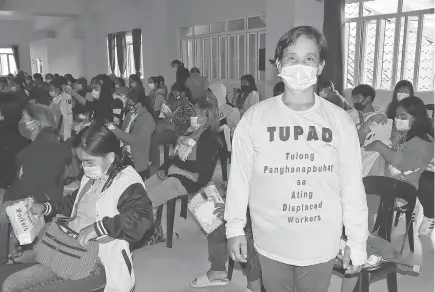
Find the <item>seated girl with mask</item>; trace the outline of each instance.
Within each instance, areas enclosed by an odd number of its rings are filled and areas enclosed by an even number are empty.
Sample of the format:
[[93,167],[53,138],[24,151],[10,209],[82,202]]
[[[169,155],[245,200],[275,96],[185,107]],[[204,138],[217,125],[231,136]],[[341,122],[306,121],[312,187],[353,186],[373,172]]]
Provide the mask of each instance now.
[[[83,167],[84,173],[79,190],[57,202],[47,200],[44,204],[38,203],[32,206],[32,212],[36,215],[43,215],[47,216],[59,214],[75,217],[68,224],[71,229],[79,233],[77,240],[83,246],[87,245],[89,241],[106,235],[110,241],[99,245],[98,258],[90,275],[80,280],[71,280],[63,279],[48,268],[40,264],[36,264],[10,275],[3,283],[3,291],[11,292],[32,291],[38,292],[45,291],[94,291],[106,283],[104,291],[130,292],[135,284],[135,276],[130,245],[141,240],[144,235],[152,226],[152,206],[144,187],[142,179],[129,163],[129,159],[123,155],[119,141],[113,133],[104,125],[94,124],[84,131],[81,142],[79,154]],[[1,266],[0,271],[2,275],[8,271],[8,267]]]
[[162,165],[159,171],[145,182],[146,188],[155,210],[161,205],[172,199],[182,195],[193,194],[206,185],[211,180],[214,170],[218,151],[221,146],[217,132],[219,123],[218,114],[218,104],[216,98],[211,98],[199,101],[194,107],[194,113],[191,119],[191,125],[184,135],[178,139],[177,145],[175,151],[175,155]]

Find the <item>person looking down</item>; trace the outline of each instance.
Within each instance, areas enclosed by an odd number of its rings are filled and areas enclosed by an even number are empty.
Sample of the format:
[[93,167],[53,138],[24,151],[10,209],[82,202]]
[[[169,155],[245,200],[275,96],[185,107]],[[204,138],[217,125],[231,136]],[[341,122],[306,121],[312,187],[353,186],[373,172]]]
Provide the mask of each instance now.
[[247,223],[246,214],[248,204],[252,221],[255,247],[259,255],[263,284],[266,291],[280,292],[297,291],[323,292],[328,290],[334,264],[338,253],[344,225],[347,238],[344,265],[347,274],[358,274],[367,260],[366,243],[368,236],[368,217],[366,196],[361,174],[361,153],[357,132],[348,113],[315,94],[315,86],[325,65],[326,41],[323,35],[311,26],[299,26],[288,31],[279,40],[271,63],[275,64],[285,85],[285,92],[281,95],[267,99],[251,107],[243,116],[234,133],[231,165],[226,204],[225,215],[229,254],[237,262],[247,262],[247,240],[243,229]]

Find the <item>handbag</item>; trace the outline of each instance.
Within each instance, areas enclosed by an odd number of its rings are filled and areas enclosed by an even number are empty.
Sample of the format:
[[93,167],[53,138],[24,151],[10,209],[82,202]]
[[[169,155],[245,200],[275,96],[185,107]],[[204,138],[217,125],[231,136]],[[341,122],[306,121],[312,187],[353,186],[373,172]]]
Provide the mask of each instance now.
[[[35,260],[40,264],[48,268],[58,276],[64,279],[73,280],[79,280],[88,277],[95,268],[98,260],[99,242],[95,239],[89,241],[88,245],[84,247],[77,242],[78,233],[68,227],[67,223],[73,220],[77,214],[77,208],[74,206],[75,214],[69,218],[56,216],[52,222],[48,224],[45,230],[40,233],[39,238],[34,248],[35,256]],[[90,180],[83,188],[77,201],[76,206],[90,188],[92,183]]]
[[[175,124],[172,119],[164,118],[165,119],[158,120],[156,124],[156,128],[155,132],[162,132],[165,130],[170,130],[175,131]],[[180,110],[183,105],[178,106],[176,109],[173,113],[174,116]]]

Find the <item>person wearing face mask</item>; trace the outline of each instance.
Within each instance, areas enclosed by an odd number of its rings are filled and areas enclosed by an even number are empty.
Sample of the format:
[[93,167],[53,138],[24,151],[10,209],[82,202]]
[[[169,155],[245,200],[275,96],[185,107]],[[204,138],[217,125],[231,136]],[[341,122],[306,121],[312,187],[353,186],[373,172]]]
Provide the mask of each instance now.
[[393,92],[393,96],[392,100],[388,106],[386,112],[388,119],[394,119],[396,115],[396,110],[401,100],[405,99],[405,98],[410,96],[414,96],[414,90],[413,85],[410,81],[406,80],[402,80],[397,83]]
[[159,115],[162,108],[162,104],[164,103],[166,99],[164,90],[161,86],[161,82],[159,78],[157,77],[150,77],[148,80],[148,85],[151,90],[148,96],[153,100],[153,113],[152,113],[155,119],[158,120]]
[[81,140],[79,154],[83,167],[84,175],[80,184],[80,188],[71,195],[66,196],[57,202],[45,199],[42,204],[38,202],[32,206],[32,211],[35,215],[53,216],[59,214],[73,217],[67,226],[78,233],[77,240],[80,245],[86,246],[90,240],[105,239],[99,242],[97,262],[89,263],[93,269],[89,276],[79,280],[69,280],[58,276],[49,268],[40,264],[36,264],[11,274],[9,265],[0,266],[0,274],[9,276],[3,283],[3,291],[15,292],[30,290],[37,292],[46,291],[63,291],[67,292],[82,291],[94,291],[98,290],[128,292],[132,290],[135,285],[135,273],[132,258],[131,246],[138,242],[153,225],[152,206],[141,178],[130,164],[131,162],[122,152],[119,141],[115,136],[106,126],[94,124],[85,131]]
[[325,65],[327,43],[323,35],[311,26],[298,26],[286,32],[278,42],[272,62],[276,66],[286,88],[283,94],[260,102],[244,114],[234,133],[231,166],[225,211],[226,229],[230,257],[236,261],[247,262],[247,240],[243,229],[246,223],[246,211],[249,204],[256,249],[259,255],[263,284],[266,291],[283,292],[296,291],[324,292],[328,290],[334,263],[340,247],[340,240],[344,225],[347,238],[344,266],[347,274],[358,274],[367,260],[366,243],[368,236],[366,196],[361,175],[361,152],[357,132],[347,112],[318,96],[315,92],[315,87]]
[[184,85],[187,79],[190,75],[189,71],[182,62],[178,60],[175,60],[171,62],[171,66],[176,75],[176,83],[178,83]]
[[165,83],[165,80],[163,76],[159,76],[157,77],[160,83],[160,88],[162,88],[164,92],[165,100],[167,100],[168,94],[168,89]]
[[239,110],[242,117],[244,114],[250,107],[259,102],[259,94],[256,85],[254,77],[251,75],[244,75],[241,79],[241,90],[236,99],[235,104]]
[[[392,137],[391,145],[387,145],[380,141],[375,141],[365,147],[366,151],[371,151],[378,152],[383,158],[389,167],[386,175],[392,177],[407,181],[418,189],[420,176],[427,168],[434,156],[433,127],[431,121],[428,116],[424,103],[420,98],[412,96],[406,98],[399,102],[396,112],[393,135],[400,136],[397,138]],[[433,222],[433,216],[431,219],[425,218],[426,222]]]
[[190,103],[189,98],[190,94],[188,88],[179,83],[175,83],[171,88],[171,92],[167,103],[162,104],[161,109],[161,119],[157,121],[156,130],[153,136],[150,154],[150,160],[154,169],[160,167],[160,153],[159,146],[168,143],[174,143],[179,136],[183,135],[190,125],[190,118],[193,113],[193,105]]
[[123,142],[125,151],[131,155],[136,170],[145,181],[149,176],[149,157],[151,142],[151,138],[156,126],[154,119],[143,103],[145,95],[142,89],[138,88],[133,88],[128,92],[126,106],[128,110],[122,129],[114,126],[109,127],[117,137],[119,139]]
[[[204,186],[211,180],[216,163],[218,149],[222,146],[217,133],[218,127],[218,106],[216,98],[208,100],[200,100],[194,107],[194,112],[190,119],[190,125],[182,137],[178,138],[175,154],[162,165],[157,173],[144,182],[149,196],[153,204],[154,212],[161,205],[165,203],[169,200],[182,195],[195,193]],[[162,233],[161,226],[156,226],[156,231],[151,243],[161,240]]]
[[16,177],[11,186],[6,192],[4,196],[4,201],[11,201],[28,197],[33,196],[37,202],[43,202],[47,200],[47,197],[54,201],[60,200],[62,195],[59,191],[61,186],[59,184],[59,176],[63,175],[66,167],[71,161],[72,152],[70,143],[62,143],[57,129],[57,125],[53,114],[50,108],[43,105],[36,104],[32,105],[28,105],[23,112],[23,116],[19,124],[19,130],[22,136],[33,141],[16,156],[17,173]]
[[49,94],[52,99],[50,103],[50,107],[52,110],[60,133],[64,141],[68,140],[71,136],[71,132],[73,127],[73,120],[72,99],[71,95],[64,91],[64,89],[66,86],[66,80],[60,76],[59,78],[52,81],[49,86]]
[[191,96],[191,100],[192,104],[194,104],[199,100],[203,98],[204,98],[204,93],[207,89],[210,84],[209,80],[206,76],[202,76],[198,68],[192,68],[190,71],[190,76],[186,81],[186,87],[190,88]]
[[330,80],[319,85],[319,96],[329,101],[347,111],[351,109],[351,108],[344,97],[342,97],[334,88],[334,84]]

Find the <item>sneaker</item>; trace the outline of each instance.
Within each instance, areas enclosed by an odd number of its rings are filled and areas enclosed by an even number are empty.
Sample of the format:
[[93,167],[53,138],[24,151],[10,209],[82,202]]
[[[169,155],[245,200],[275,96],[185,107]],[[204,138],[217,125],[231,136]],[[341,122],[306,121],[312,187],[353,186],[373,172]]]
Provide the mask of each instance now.
[[430,235],[430,234],[434,228],[435,222],[434,218],[430,218],[424,217],[424,218],[420,226],[418,231],[420,235]]

